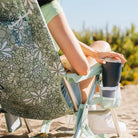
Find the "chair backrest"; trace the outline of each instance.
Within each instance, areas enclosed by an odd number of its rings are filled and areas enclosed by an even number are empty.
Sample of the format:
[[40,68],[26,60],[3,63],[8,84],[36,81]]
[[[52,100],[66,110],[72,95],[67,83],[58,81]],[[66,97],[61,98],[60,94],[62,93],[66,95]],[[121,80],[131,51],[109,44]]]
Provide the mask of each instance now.
[[15,115],[27,118],[38,119],[51,119],[56,118],[62,116],[66,114],[72,113],[65,101],[61,93],[60,86],[60,82],[61,78],[65,75],[65,72],[58,55],[44,19],[40,10],[37,0],[0,0],[0,83],[4,88],[2,92],[0,90],[0,102],[3,108]]

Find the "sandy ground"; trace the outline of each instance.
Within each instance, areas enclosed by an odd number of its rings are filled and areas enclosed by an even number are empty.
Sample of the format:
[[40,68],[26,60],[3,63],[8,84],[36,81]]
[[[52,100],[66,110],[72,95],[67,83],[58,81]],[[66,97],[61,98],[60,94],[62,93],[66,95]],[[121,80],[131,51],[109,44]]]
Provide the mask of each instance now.
[[[122,101],[121,106],[116,109],[119,121],[125,122],[127,126],[127,130],[125,133],[124,132],[120,138],[138,138],[138,85],[128,85],[130,86],[126,86],[123,90],[122,88]],[[27,138],[31,136],[36,136],[34,135],[40,134],[40,128],[42,121],[30,120],[31,125],[33,130],[34,131],[29,134],[27,132],[27,130],[23,121],[22,120],[23,124],[22,127],[13,133],[8,133],[7,130],[5,122],[5,119],[3,114],[0,114],[0,137],[3,138]],[[70,128],[66,128],[68,127],[67,119],[68,121],[68,116],[64,116],[53,121],[50,131],[51,131],[51,135],[50,133],[49,138],[51,137],[62,138],[62,137],[71,138],[74,136],[72,135],[62,134],[62,133],[55,131],[60,129],[64,130],[68,130],[69,131],[73,129],[74,121],[73,116],[71,119],[71,123],[69,127]],[[109,136],[112,138],[116,138],[116,134],[113,134]]]

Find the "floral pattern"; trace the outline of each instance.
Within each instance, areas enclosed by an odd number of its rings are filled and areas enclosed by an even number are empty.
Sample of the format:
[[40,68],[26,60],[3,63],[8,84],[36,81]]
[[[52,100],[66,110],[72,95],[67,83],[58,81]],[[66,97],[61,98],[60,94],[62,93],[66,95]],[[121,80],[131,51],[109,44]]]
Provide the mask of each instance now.
[[36,58],[38,55],[38,59],[41,60],[42,56],[41,49],[40,50],[40,45],[38,43],[38,45],[34,43],[34,48],[35,46],[33,53],[34,51],[34,57]]
[[56,76],[65,75],[65,72],[63,68],[61,68],[62,64],[60,64],[62,63],[58,64],[55,62],[54,61],[53,66],[50,67],[51,73],[53,73],[55,77]]
[[32,5],[33,0],[24,0],[24,5],[25,7],[28,3],[30,7],[32,9],[34,9],[33,4]]
[[46,92],[45,94],[46,86],[42,91],[42,93],[39,89],[38,92],[30,92],[31,96],[32,94],[31,98],[23,100],[27,103],[25,104],[29,104],[31,101],[35,106],[35,104],[38,100],[38,103],[41,103],[41,100],[45,100],[46,97],[44,97],[48,94]]
[[6,48],[7,44],[7,42],[4,42],[4,43],[0,45],[0,56],[11,57],[11,54],[8,53],[12,51],[11,48]]
[[73,113],[72,109],[69,109],[68,105],[67,105],[60,89],[60,81],[66,74],[62,65],[59,59],[58,53],[56,52],[54,44],[52,39],[49,33],[47,26],[41,13],[36,0],[1,0],[0,3],[0,66],[0,86],[4,86],[4,89],[0,91],[0,103],[5,110],[13,114],[26,118],[47,120],[59,117],[68,114]]
[[[29,35],[30,35],[30,31],[28,27],[28,23],[27,22],[22,20],[23,21],[18,21],[20,22],[15,25],[14,24],[14,22],[11,22],[11,25],[8,26],[12,33],[15,38],[16,45],[19,46],[24,46],[24,42],[26,42],[26,40],[24,41],[23,39],[28,39]],[[13,27],[10,26],[14,25]]]

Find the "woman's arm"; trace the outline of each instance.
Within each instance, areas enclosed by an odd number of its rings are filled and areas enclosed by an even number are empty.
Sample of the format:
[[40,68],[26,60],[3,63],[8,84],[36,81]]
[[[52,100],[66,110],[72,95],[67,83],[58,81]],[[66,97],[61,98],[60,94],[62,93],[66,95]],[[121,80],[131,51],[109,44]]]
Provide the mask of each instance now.
[[59,46],[62,51],[65,55],[71,65],[79,75],[86,75],[88,73],[89,69],[89,65],[87,60],[82,50],[78,41],[74,35],[69,25],[63,12],[56,16],[48,23],[48,27],[53,37]]
[[[89,56],[93,58],[98,62],[104,64],[105,62],[104,58],[108,57],[116,59],[119,59],[117,58],[121,59],[123,65],[126,61],[123,55],[122,54],[111,51],[112,50],[108,51],[107,49],[111,49],[108,47],[110,47],[108,43],[106,42],[103,43],[106,45],[104,50],[103,48],[102,51],[100,51],[92,49],[92,47],[90,47],[83,43],[79,41],[80,47],[81,45],[82,50],[86,56]],[[102,43],[96,43],[98,45],[96,46],[100,48]]]

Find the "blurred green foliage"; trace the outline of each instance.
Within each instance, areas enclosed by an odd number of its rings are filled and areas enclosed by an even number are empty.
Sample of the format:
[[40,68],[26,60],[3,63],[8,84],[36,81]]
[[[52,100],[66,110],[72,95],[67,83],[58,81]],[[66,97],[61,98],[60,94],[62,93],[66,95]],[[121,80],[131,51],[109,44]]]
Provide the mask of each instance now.
[[92,44],[94,41],[101,40],[107,41],[111,46],[112,50],[116,52],[122,53],[127,60],[127,61],[122,70],[122,72],[121,81],[122,85],[133,84],[138,84],[138,32],[136,32],[136,29],[134,24],[132,24],[130,28],[125,30],[127,31],[123,32],[117,27],[115,25],[109,33],[107,28],[105,33],[101,30],[91,31],[87,29],[83,29],[83,31],[78,32],[74,31],[75,36],[81,41],[88,45]]

